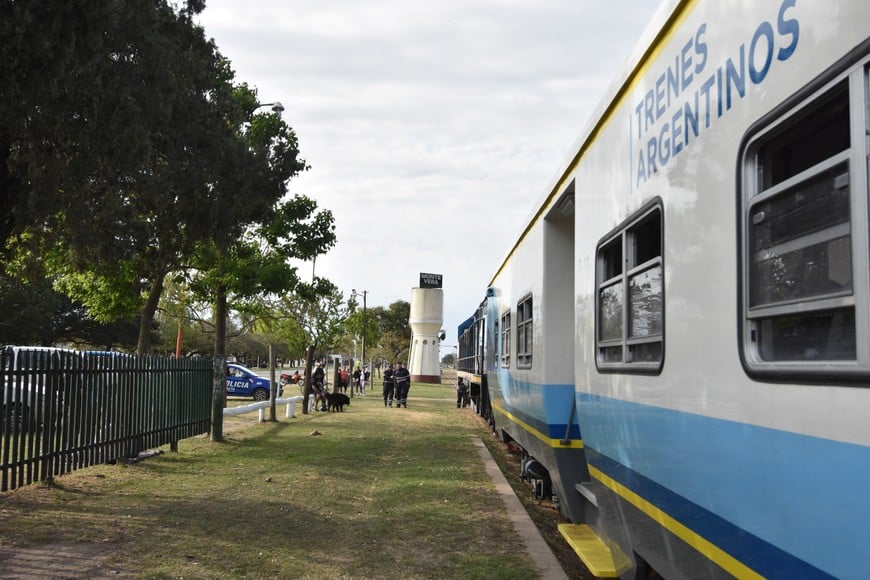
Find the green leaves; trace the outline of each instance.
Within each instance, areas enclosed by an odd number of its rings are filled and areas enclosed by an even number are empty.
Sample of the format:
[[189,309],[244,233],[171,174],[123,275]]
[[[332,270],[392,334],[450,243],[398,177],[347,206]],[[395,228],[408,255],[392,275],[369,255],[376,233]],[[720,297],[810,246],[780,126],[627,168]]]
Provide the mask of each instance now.
[[[202,299],[225,290],[240,304],[260,296],[292,292],[300,282],[291,259],[311,260],[335,245],[333,215],[302,195],[287,199],[287,182],[307,168],[294,131],[276,114],[259,110],[256,90],[235,81],[232,67],[191,18],[206,6],[201,0],[127,3],[111,0],[94,5],[80,0],[49,4],[0,0],[0,38],[4,39],[4,58],[0,60],[0,250],[7,264],[18,263],[18,274],[56,279],[56,287],[85,304],[101,321],[139,311],[141,328],[149,330],[165,277],[187,271]],[[142,333],[139,349],[147,348],[147,333]]]

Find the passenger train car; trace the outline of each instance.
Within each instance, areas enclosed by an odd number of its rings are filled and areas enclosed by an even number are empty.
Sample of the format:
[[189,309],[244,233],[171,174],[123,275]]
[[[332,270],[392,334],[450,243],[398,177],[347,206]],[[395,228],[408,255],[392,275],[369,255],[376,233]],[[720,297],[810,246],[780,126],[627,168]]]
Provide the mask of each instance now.
[[561,531],[596,575],[605,577],[726,578],[863,578],[870,574],[870,206],[867,199],[870,144],[870,3],[866,0],[686,0],[663,5],[553,183],[548,186],[470,318],[460,326],[460,375],[472,383],[476,407],[499,435],[524,449],[523,471],[541,497],[553,497],[567,520]]

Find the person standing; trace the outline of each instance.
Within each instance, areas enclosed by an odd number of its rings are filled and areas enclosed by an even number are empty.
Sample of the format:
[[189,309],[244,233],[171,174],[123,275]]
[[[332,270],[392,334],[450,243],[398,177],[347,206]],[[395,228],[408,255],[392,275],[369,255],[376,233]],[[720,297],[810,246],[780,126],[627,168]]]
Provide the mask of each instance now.
[[361,394],[364,398],[366,394],[366,386],[370,379],[370,374],[369,367],[365,366],[363,370],[363,374],[361,378]]
[[322,363],[318,362],[312,376],[312,386],[316,386],[322,388],[323,384],[324,384],[325,372],[323,368]]
[[325,372],[322,363],[318,363],[312,377],[312,389],[315,393],[315,407],[319,402],[321,411],[326,411],[327,409],[325,393],[325,384],[324,386]]
[[398,367],[393,376],[395,384],[397,408],[403,406],[407,409],[407,398],[410,386],[410,373],[403,363],[399,362],[396,367]]
[[340,372],[339,379],[339,387],[340,391],[345,393],[347,392],[348,382],[349,376],[348,371],[346,366],[343,366]]
[[383,395],[385,408],[386,406],[392,407],[394,398],[394,394],[395,384],[393,376],[394,373],[392,365],[388,365],[383,373]]
[[352,373],[353,385],[350,392],[352,396],[355,390],[358,394],[360,390],[361,371],[358,365]]
[[457,397],[456,408],[464,408],[468,403],[468,387],[464,380],[460,377],[457,384]]

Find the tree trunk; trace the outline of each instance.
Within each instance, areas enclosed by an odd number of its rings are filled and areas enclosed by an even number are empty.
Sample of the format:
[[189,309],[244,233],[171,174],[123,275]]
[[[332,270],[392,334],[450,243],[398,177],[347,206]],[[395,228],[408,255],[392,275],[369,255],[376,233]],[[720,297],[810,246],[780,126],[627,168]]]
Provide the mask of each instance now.
[[137,345],[137,353],[139,356],[149,354],[151,342],[151,328],[154,318],[164,286],[165,275],[161,272],[154,280],[146,301],[140,312],[140,316],[139,333]]
[[226,405],[226,355],[225,351],[226,341],[227,300],[226,289],[221,282],[217,287],[215,293],[215,338],[212,411],[211,431],[210,440],[216,442],[223,441],[222,431],[223,423],[223,411]]
[[303,414],[308,414],[309,399],[312,392],[311,385],[311,379],[315,347],[312,345],[307,348],[306,355],[306,363],[304,379],[303,402],[303,406],[302,408]]

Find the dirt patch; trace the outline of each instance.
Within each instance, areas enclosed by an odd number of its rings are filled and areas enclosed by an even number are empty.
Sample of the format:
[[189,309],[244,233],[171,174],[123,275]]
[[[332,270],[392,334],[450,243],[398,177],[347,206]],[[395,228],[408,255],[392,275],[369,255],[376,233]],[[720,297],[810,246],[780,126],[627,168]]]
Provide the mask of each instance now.
[[52,543],[23,547],[0,549],[0,567],[3,578],[20,579],[47,578],[117,578],[126,576],[125,572],[111,566],[106,566],[106,562],[120,551],[122,545],[112,542],[104,543]]

